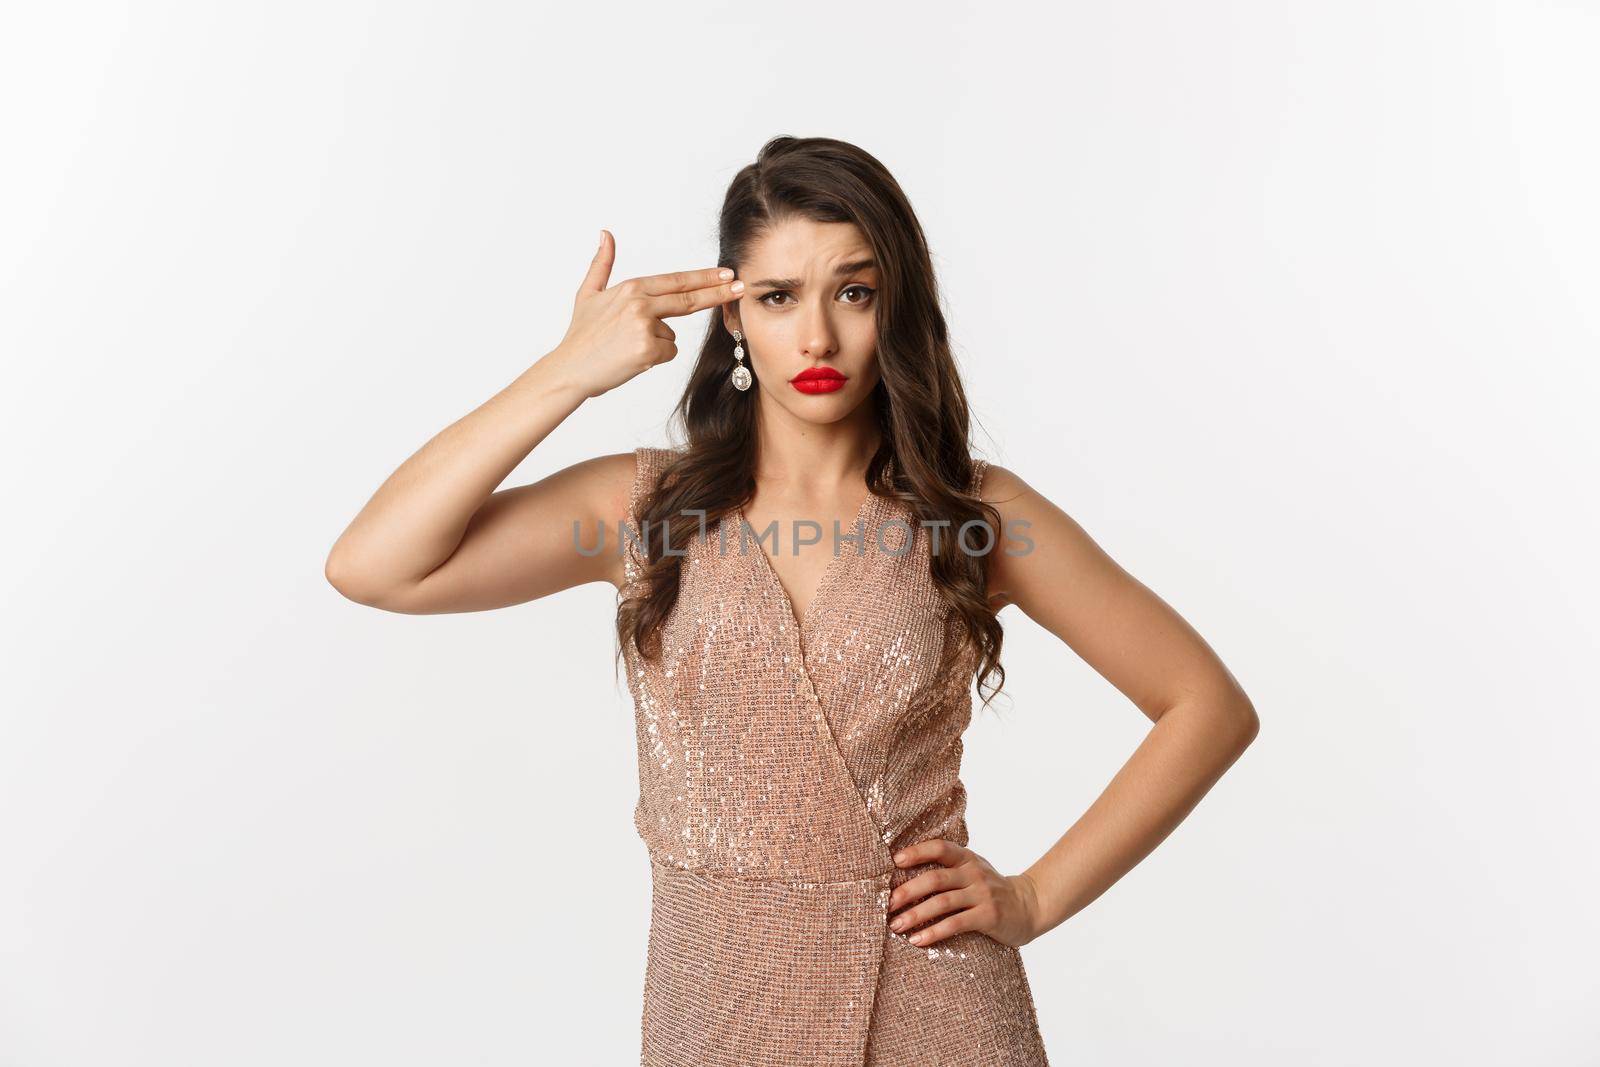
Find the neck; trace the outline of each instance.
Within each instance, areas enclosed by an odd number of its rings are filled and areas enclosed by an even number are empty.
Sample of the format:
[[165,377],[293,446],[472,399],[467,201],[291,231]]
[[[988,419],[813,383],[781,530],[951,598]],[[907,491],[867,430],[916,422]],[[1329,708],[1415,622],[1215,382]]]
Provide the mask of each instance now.
[[871,459],[880,446],[882,439],[873,402],[869,399],[847,417],[835,423],[818,425],[800,420],[785,411],[773,415],[765,406],[758,421],[756,473],[758,481],[769,481],[803,490],[825,491],[860,483]]

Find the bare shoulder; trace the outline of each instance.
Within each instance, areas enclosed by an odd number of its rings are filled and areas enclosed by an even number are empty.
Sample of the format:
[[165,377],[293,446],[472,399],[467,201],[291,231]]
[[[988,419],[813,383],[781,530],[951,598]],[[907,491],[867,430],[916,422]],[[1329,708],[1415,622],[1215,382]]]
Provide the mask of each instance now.
[[573,463],[524,488],[549,501],[559,501],[568,505],[568,510],[589,519],[611,523],[625,518],[636,470],[635,453],[629,451],[599,455]]
[[586,480],[594,497],[599,514],[612,521],[625,520],[637,471],[638,458],[634,450],[600,455],[579,464],[575,468],[587,468]]
[[[636,450],[597,456],[574,466],[573,471],[583,470],[585,489],[595,521],[614,536],[628,518],[631,496],[641,460]],[[623,562],[619,552],[607,552],[602,554],[606,562],[606,579],[620,589],[625,581]]]
[[[630,451],[599,456],[580,465],[589,467],[586,477],[596,517],[614,534],[620,536],[621,526],[629,521],[635,490],[647,491],[649,487],[642,484],[640,478],[659,476],[664,467],[684,453],[680,449],[663,446],[642,446]],[[616,551],[603,554],[608,563],[607,579],[620,589],[626,584],[626,575],[621,553]]]
[[999,511],[1000,527],[989,575],[989,600],[996,610],[1013,603],[1020,604],[1026,613],[1029,594],[1039,595],[1067,578],[1068,573],[1107,562],[1082,527],[1064,510],[1009,467],[989,462],[978,491],[981,499]]
[[591,544],[603,529],[606,544],[611,545],[619,525],[626,520],[635,473],[635,453],[629,451],[603,454],[573,462],[529,484],[496,493],[474,521],[486,536],[485,544],[500,544],[506,559],[498,566],[480,568],[486,572],[512,575],[518,567],[530,569],[537,577],[521,594],[547,595],[550,591],[589,581],[609,581],[620,587],[623,580],[621,554],[612,550],[573,557],[575,544]]
[[1043,518],[1046,513],[1052,512],[1059,516],[1066,515],[1059,507],[1021,476],[1010,468],[991,462],[987,466],[979,487],[980,499],[996,507],[1005,516],[1010,515],[1029,520]]
[[1013,499],[1028,486],[1017,474],[1002,465],[988,461],[979,488],[980,496],[984,501],[998,506],[1001,501]]

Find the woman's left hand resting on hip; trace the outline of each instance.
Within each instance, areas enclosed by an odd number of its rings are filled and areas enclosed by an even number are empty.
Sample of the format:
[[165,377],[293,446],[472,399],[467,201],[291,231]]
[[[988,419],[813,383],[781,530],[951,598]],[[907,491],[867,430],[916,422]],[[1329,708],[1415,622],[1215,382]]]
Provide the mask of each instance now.
[[[893,890],[889,898],[890,928],[902,934],[937,918],[934,924],[908,935],[912,943],[924,948],[960,932],[979,931],[1004,944],[1019,948],[1038,936],[1036,891],[1028,875],[1004,876],[974,851],[944,839],[932,838],[910,845],[895,854],[896,866],[904,868],[936,861],[940,866],[914,876]],[[895,911],[914,901],[915,905],[895,915]]]

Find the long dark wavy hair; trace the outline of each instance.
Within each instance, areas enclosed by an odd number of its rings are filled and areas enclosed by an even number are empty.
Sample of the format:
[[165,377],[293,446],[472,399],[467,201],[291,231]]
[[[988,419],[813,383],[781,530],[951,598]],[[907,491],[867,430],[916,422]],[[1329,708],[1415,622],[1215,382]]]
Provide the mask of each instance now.
[[[907,505],[917,519],[950,519],[949,534],[971,519],[984,519],[993,532],[991,553],[962,551],[955,536],[943,536],[929,564],[933,581],[950,606],[941,679],[964,647],[977,650],[975,675],[985,708],[1004,685],[1005,672],[999,661],[1004,632],[986,598],[986,571],[1002,535],[998,510],[965,492],[974,472],[969,450],[969,405],[953,358],[925,233],[899,183],[879,161],[861,148],[833,138],[780,136],[767,141],[755,160],[736,173],[725,195],[717,226],[718,265],[739,270],[753,244],[782,221],[799,217],[822,223],[848,222],[860,229],[878,265],[881,282],[876,298],[876,359],[882,376],[873,393],[882,441],[867,470],[869,491]],[[687,447],[664,470],[640,506],[637,525],[651,535],[629,549],[640,564],[638,591],[619,600],[617,619],[618,655],[630,643],[645,660],[659,657],[660,630],[678,597],[682,551],[699,532],[700,523],[681,521],[681,511],[703,509],[705,528],[751,500],[756,490],[757,390],[739,391],[731,383],[734,341],[717,309],[672,418],[682,425]]]

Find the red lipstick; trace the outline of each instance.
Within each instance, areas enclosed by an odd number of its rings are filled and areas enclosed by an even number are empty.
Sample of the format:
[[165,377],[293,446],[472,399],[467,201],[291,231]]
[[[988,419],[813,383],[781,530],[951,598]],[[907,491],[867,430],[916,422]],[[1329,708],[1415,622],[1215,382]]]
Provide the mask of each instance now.
[[791,379],[790,384],[799,391],[809,394],[820,394],[835,391],[843,387],[848,378],[829,366],[807,368]]

